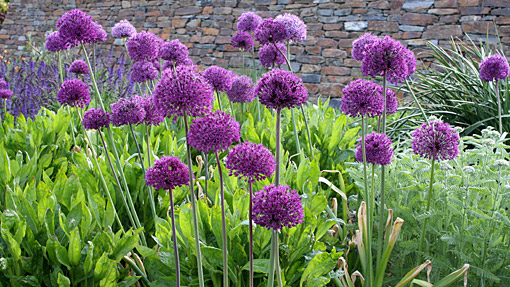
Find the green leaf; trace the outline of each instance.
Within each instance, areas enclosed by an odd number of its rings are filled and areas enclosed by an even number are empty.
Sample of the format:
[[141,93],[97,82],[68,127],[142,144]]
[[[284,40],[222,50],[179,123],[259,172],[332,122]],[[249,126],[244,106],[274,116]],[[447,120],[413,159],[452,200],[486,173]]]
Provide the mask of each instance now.
[[61,273],[59,273],[58,276],[57,283],[59,287],[70,287],[71,285],[70,279]]
[[75,266],[79,264],[80,260],[81,248],[81,244],[80,233],[77,227],[71,231],[69,242],[68,251],[68,255],[69,263],[73,266]]
[[[254,268],[254,272],[259,273],[268,273],[269,259],[254,259],[253,262]],[[243,268],[242,270],[250,270],[250,263],[248,262]]]
[[[332,254],[328,253],[320,253],[314,257],[308,264],[304,271],[300,283],[301,287],[306,281],[307,285],[304,286],[316,286],[318,285],[308,285],[308,281],[312,281],[312,284],[316,284],[317,281],[312,280],[322,276],[326,274],[335,268],[336,264],[336,259],[332,258]],[[329,282],[328,278],[327,281],[321,281],[325,284]]]
[[140,229],[136,231],[135,230],[134,234],[128,231],[119,241],[120,242],[116,243],[110,256],[115,262],[120,262],[120,261],[124,255],[133,250],[133,248],[137,245],[138,241],[139,240],[138,235],[141,229]]

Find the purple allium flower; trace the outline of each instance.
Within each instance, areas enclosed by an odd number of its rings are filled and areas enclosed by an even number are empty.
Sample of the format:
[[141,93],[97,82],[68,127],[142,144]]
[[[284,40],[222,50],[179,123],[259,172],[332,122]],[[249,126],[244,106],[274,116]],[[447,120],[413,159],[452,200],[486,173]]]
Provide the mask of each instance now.
[[7,89],[0,89],[0,99],[11,99],[13,95],[13,92],[11,90]]
[[[386,91],[386,114],[392,114],[396,112],[398,108],[398,100],[395,93],[391,88],[387,88]],[[377,91],[381,96],[382,98],[383,91],[383,87],[378,85],[377,86]],[[378,115],[382,115],[382,113]]]
[[135,96],[135,100],[141,103],[145,112],[145,116],[142,122],[148,125],[158,125],[162,122],[164,121],[164,114],[161,109],[155,106],[153,96],[146,95],[142,96]]
[[450,160],[455,158],[459,153],[459,136],[449,124],[441,121],[434,121],[429,126],[426,122],[419,128],[413,132],[412,148],[415,154],[428,159],[443,160]]
[[188,58],[189,52],[188,48],[177,39],[168,42],[164,42],[159,51],[159,57],[167,61],[171,61],[175,63],[183,62],[184,61]]
[[254,183],[252,182],[263,180],[272,176],[275,170],[276,165],[274,156],[266,147],[261,144],[257,144],[249,142],[244,142],[233,147],[227,155],[225,165],[230,171],[230,176],[234,175],[239,178],[245,177],[248,182]]
[[83,118],[82,123],[85,129],[93,129],[98,130],[103,127],[105,127],[109,125],[111,121],[111,117],[109,113],[104,111],[100,108],[92,108],[87,111],[84,114]]
[[231,89],[227,91],[227,95],[230,101],[235,102],[247,103],[252,101],[255,97],[254,90],[254,85],[250,77],[244,75],[240,76],[237,76],[233,81]]
[[58,92],[57,97],[58,102],[63,105],[66,104],[73,107],[79,107],[83,108],[90,103],[90,92],[87,85],[79,79],[73,79],[69,80],[65,80]]
[[269,108],[273,108],[277,110],[299,106],[306,102],[308,95],[307,91],[303,84],[302,80],[292,73],[282,69],[273,69],[262,76],[257,83],[255,91],[255,95],[259,97],[261,103],[265,105]]
[[203,76],[209,84],[213,87],[215,91],[227,92],[231,88],[233,80],[235,74],[232,72],[223,68],[216,66],[212,66],[203,71]]
[[48,51],[53,52],[57,52],[69,49],[69,46],[61,36],[59,31],[55,31],[50,34],[46,37],[46,41],[45,46]]
[[257,28],[262,22],[262,18],[255,13],[253,12],[244,12],[238,19],[237,30],[240,32],[254,32]]
[[158,60],[154,60],[153,59],[152,64],[157,71],[158,71],[158,76],[159,74],[159,73],[161,70],[161,65]]
[[195,66],[180,65],[176,67],[176,71],[169,69],[164,70],[160,80],[156,85],[153,93],[154,97],[154,102],[156,106],[161,107],[165,114],[169,116],[173,114],[180,116],[185,114],[193,116],[200,116],[211,109],[214,96],[212,88],[200,74],[196,70]]
[[194,65],[192,60],[189,58],[187,58],[182,61],[177,62],[175,63],[171,61],[164,61],[162,65],[162,71],[163,71],[170,68],[171,69],[173,69],[175,64],[175,68],[176,67],[181,65],[192,66]]
[[408,68],[408,74],[409,76],[415,73],[416,69],[416,58],[414,54],[411,50],[407,49],[405,49],[405,56]]
[[134,97],[130,98],[121,98],[115,103],[111,104],[112,118],[112,125],[119,126],[131,124],[138,124],[142,122],[145,118],[146,113],[142,103]]
[[510,68],[507,59],[499,54],[496,54],[483,59],[479,66],[480,76],[481,80],[487,82],[491,81],[504,79],[508,77]]
[[341,109],[344,113],[353,117],[364,116],[374,117],[383,113],[384,105],[382,94],[382,87],[371,81],[363,79],[357,79],[342,89],[343,95],[341,99]]
[[[261,65],[267,68],[271,68],[271,67],[283,65],[286,63],[285,54],[287,53],[287,49],[285,45],[281,43],[276,43],[278,49],[271,43],[267,43],[260,48],[258,54],[260,61]],[[279,49],[282,53],[281,54],[278,50]]]
[[82,60],[74,60],[76,61],[72,62],[69,68],[69,72],[71,73],[78,74],[89,74],[89,69],[86,62]]
[[282,185],[278,186],[271,184],[254,194],[253,203],[253,211],[252,213],[255,223],[265,227],[268,229],[282,229],[284,226],[291,227],[303,222],[303,209],[300,195],[295,190],[291,190],[289,186]]
[[92,42],[96,39],[98,30],[97,32],[96,24],[88,14],[78,9],[74,9],[65,13],[61,16],[57,22],[57,27],[60,33],[60,36],[64,41],[72,46],[76,46],[80,43],[88,43]]
[[262,24],[259,25],[255,31],[255,39],[260,42],[260,44],[272,43],[281,42],[289,38],[287,34],[286,27],[281,22],[277,22],[272,18],[267,18],[263,20]]
[[7,82],[4,80],[6,79],[0,78],[0,89],[6,89],[7,87]]
[[111,33],[114,38],[128,38],[136,34],[137,32],[134,26],[131,24],[126,20],[121,20],[120,22],[116,23],[112,29]]
[[[390,139],[386,134],[378,133],[373,132],[373,133],[367,135],[365,139],[366,157],[367,163],[375,164],[380,165],[389,165],[392,160],[393,152],[392,143]],[[361,137],[358,141],[355,157],[358,162],[363,162],[362,140]]]
[[245,50],[252,50],[254,47],[254,41],[252,35],[249,34],[245,32],[239,32],[231,38],[231,45],[234,47],[239,48]]
[[370,45],[374,42],[378,40],[378,37],[375,36],[369,33],[366,33],[354,41],[352,45],[353,47],[351,53],[352,57],[356,60],[358,61],[362,61],[363,59],[368,45]]
[[129,39],[126,44],[128,51],[129,55],[133,61],[143,61],[145,60],[150,61],[155,59],[158,57],[160,42],[157,36],[150,32],[144,31],[136,34]]
[[96,22],[93,22],[93,24],[95,31],[95,36],[93,37],[93,41],[98,42],[103,42],[107,40],[107,34],[106,32],[100,24]]
[[279,22],[283,24],[286,29],[287,40],[294,42],[303,42],[306,38],[307,34],[306,25],[300,18],[295,15],[286,13],[287,14],[277,16],[275,19],[275,22]]
[[189,174],[187,166],[178,159],[179,158],[168,156],[164,156],[154,162],[154,166],[148,169],[145,176],[145,180],[147,185],[153,186],[157,190],[161,189],[170,191],[179,186],[188,185],[189,181]]
[[146,81],[155,79],[158,77],[159,73],[152,61],[138,61],[140,62],[135,62],[132,67],[131,74],[131,81],[141,83]]
[[240,124],[230,117],[230,115],[221,111],[215,111],[217,112],[205,114],[205,116],[194,119],[189,129],[187,136],[190,146],[202,152],[213,152],[224,151],[230,147],[233,142],[238,142],[240,139]]

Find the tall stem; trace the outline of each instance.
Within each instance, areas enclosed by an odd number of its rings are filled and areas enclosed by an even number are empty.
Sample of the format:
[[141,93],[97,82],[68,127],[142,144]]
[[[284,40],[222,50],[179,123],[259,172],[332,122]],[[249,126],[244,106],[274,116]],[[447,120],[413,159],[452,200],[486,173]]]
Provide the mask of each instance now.
[[216,152],[216,159],[218,166],[218,170],[220,182],[220,198],[221,202],[222,224],[222,231],[223,263],[223,286],[228,287],[229,283],[228,274],[228,257],[227,242],[227,238],[225,205],[223,179],[222,170],[218,152]]
[[[428,193],[427,200],[426,212],[428,213],[430,209],[432,199],[433,189],[434,176],[435,166],[435,160],[436,159],[432,158],[431,163],[432,164],[431,169],[431,174]],[[419,253],[423,252],[423,247],[425,239],[426,228],[428,221],[428,217],[426,217],[424,223],[422,230],[420,242],[419,247]],[[418,258],[418,262],[420,262],[419,256]]]
[[405,82],[408,89],[408,90],[412,96],[421,113],[423,117],[427,123],[428,124],[430,124],[430,122],[423,108],[418,100],[407,79],[406,78]]
[[252,183],[253,182],[249,181],[249,194],[250,198],[249,207],[249,254],[250,268],[249,283],[249,287],[254,287],[254,273],[253,252],[253,216],[252,212],[253,208],[253,190]]
[[89,67],[90,75],[93,85],[95,92],[96,98],[96,102],[99,101],[101,107],[104,111],[104,106],[97,83],[95,76],[94,70],[95,70],[92,66],[89,59],[87,52],[83,43],[81,43],[82,50],[84,54],[88,67]]
[[146,126],[146,134],[147,148],[148,162],[149,166],[152,166],[151,151],[150,135],[150,131],[148,123]]
[[365,136],[366,132],[366,125],[365,120],[363,114],[361,118],[362,124],[362,143],[363,165],[364,181],[365,193],[365,197],[367,201],[367,226],[365,238],[366,254],[367,257],[365,261],[367,265],[365,270],[366,274],[367,286],[372,287],[374,283],[373,276],[373,270],[372,249],[371,245],[372,237],[372,198],[371,193],[368,187],[368,175],[367,171],[366,148]]
[[203,153],[204,155],[204,160],[205,170],[204,168],[205,176],[204,191],[205,197],[207,200],[208,183],[209,177],[209,173],[208,166],[209,168],[208,161],[208,153]]
[[296,143],[296,148],[297,152],[300,156],[301,159],[303,156],[301,152],[301,150],[299,138],[297,130],[296,125],[295,113],[294,108],[291,108],[291,116],[293,128],[294,136]]
[[[385,207],[385,165],[381,165],[381,183],[380,190],[381,200],[379,208],[379,225],[377,245],[377,266],[382,257],[383,243],[383,235],[385,227],[385,213],[384,215]],[[387,81],[387,73],[388,72],[384,71],[383,78],[383,111],[381,119],[381,133],[385,134],[386,132],[387,95],[386,87]]]
[[314,155],[313,151],[312,144],[311,134],[308,122],[303,106],[302,104],[300,107],[303,117],[307,133],[308,137],[308,143],[311,159],[314,160]]
[[220,111],[223,111],[221,103],[220,94],[220,92],[215,89],[215,91],[217,98],[218,103]]
[[282,281],[280,264],[279,257],[279,242],[278,231],[277,229],[273,229],[274,238],[276,239],[274,242],[275,247],[275,252],[274,256],[276,273],[277,281],[279,287],[283,287],[283,283]]
[[279,109],[277,110],[276,111],[276,147],[275,154],[276,160],[275,181],[275,186],[279,186],[280,182],[280,173],[281,157],[280,153],[281,145],[281,110]]
[[499,94],[499,84],[497,79],[495,82],[495,87],[498,107],[498,111],[499,127],[499,133],[502,134],[503,132],[502,114],[501,99],[500,95]]
[[179,287],[180,285],[180,269],[179,254],[177,244],[176,227],[175,218],[174,207],[173,194],[172,190],[169,190],[170,206],[171,217],[172,227],[172,237],[173,241],[174,253],[176,268],[176,286]]
[[244,50],[243,48],[241,52],[242,54],[242,73],[244,76],[245,72],[245,64],[244,57],[245,59],[244,54]]

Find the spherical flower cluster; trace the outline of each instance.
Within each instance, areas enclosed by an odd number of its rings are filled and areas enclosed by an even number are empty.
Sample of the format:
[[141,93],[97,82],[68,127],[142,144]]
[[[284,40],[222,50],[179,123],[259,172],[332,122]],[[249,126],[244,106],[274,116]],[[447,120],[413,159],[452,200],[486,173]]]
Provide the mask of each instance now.
[[160,42],[157,36],[152,33],[145,31],[136,34],[129,39],[126,44],[129,55],[133,61],[142,61],[146,60],[148,61],[156,59],[158,57]]
[[84,114],[82,122],[84,128],[87,129],[93,129],[98,130],[103,127],[105,127],[109,125],[111,121],[111,115],[100,108],[92,108],[87,111]]
[[[391,88],[387,88],[386,91],[386,114],[392,114],[396,112],[398,108],[398,100],[395,93]],[[378,85],[376,89],[377,89],[377,91],[381,96],[382,98],[383,92],[383,87],[382,87]]]
[[249,142],[245,142],[231,148],[227,156],[225,164],[230,171],[230,176],[234,175],[239,178],[245,177],[248,182],[254,183],[252,182],[263,180],[272,176],[275,170],[276,165],[274,156],[266,147],[261,144],[257,144]]
[[131,74],[130,79],[131,77],[131,81],[135,82],[142,83],[149,80],[152,80],[157,78],[159,74],[158,70],[153,63],[154,62],[148,61],[138,61],[140,62],[135,62],[132,67]]
[[131,24],[126,20],[121,20],[120,22],[116,23],[112,29],[111,33],[114,38],[128,38],[136,34],[137,32],[134,26]]
[[255,91],[255,95],[259,97],[261,103],[265,105],[269,108],[273,108],[279,110],[286,108],[291,108],[302,105],[306,101],[308,94],[306,89],[303,84],[302,80],[292,73],[282,69],[273,69],[262,76],[257,83]]
[[154,103],[154,101],[153,96],[145,95],[143,96],[135,96],[135,100],[141,104],[145,112],[145,116],[142,122],[148,125],[158,125],[162,122],[164,121],[164,114]]
[[232,37],[231,41],[231,45],[234,47],[239,48],[243,50],[252,50],[254,47],[254,42],[253,37],[249,34],[245,32],[238,32]]
[[443,160],[450,160],[455,158],[459,153],[459,136],[450,125],[441,121],[434,121],[429,124],[425,123],[413,133],[412,148],[415,154],[428,159]]
[[374,117],[378,115],[381,115],[384,109],[384,105],[383,98],[381,94],[382,88],[379,90],[378,85],[371,81],[363,79],[357,79],[342,89],[343,95],[340,108],[344,113],[353,117],[362,116]]
[[233,79],[235,75],[233,72],[217,66],[211,66],[204,71],[203,76],[209,84],[213,87],[215,91],[227,92],[231,88]]
[[362,61],[363,59],[368,45],[370,45],[374,42],[378,40],[378,38],[370,33],[366,33],[357,39],[352,43],[353,47],[351,53],[352,57],[356,60],[358,61]]
[[4,80],[6,79],[0,78],[0,89],[6,89],[7,87],[7,82]]
[[509,75],[510,68],[507,59],[499,54],[496,54],[483,59],[479,66],[480,76],[481,80],[487,82],[497,80],[501,80],[507,78]]
[[93,22],[93,24],[95,31],[95,35],[92,40],[96,42],[103,42],[107,40],[107,34],[106,32],[100,24],[96,22]]
[[233,142],[238,142],[240,139],[240,124],[230,117],[230,115],[221,111],[217,111],[214,113],[210,113],[202,117],[194,119],[189,129],[187,136],[190,146],[202,152],[214,152],[223,151],[229,148]]
[[57,99],[60,104],[66,104],[73,107],[79,107],[83,108],[90,103],[90,92],[87,85],[79,79],[73,79],[69,80],[65,80],[57,94]]
[[146,184],[152,186],[156,189],[162,189],[171,191],[176,187],[188,185],[189,181],[189,174],[187,166],[178,159],[179,158],[168,156],[164,156],[154,162],[154,166],[148,169],[146,173],[145,178]]
[[160,80],[156,85],[153,93],[154,97],[154,102],[156,106],[161,107],[165,114],[169,116],[173,114],[181,116],[185,113],[192,116],[200,116],[211,109],[214,96],[212,88],[200,74],[196,71],[194,66],[181,65],[176,67],[176,70],[170,69],[164,70]]
[[189,52],[188,48],[177,39],[168,42],[164,42],[164,43],[161,47],[159,53],[159,57],[167,61],[171,61],[175,63],[179,63],[184,61],[188,58]]
[[[287,49],[285,45],[281,43],[276,43],[278,49],[276,48],[274,44],[269,43],[262,46],[259,50],[258,54],[260,61],[261,65],[267,68],[271,68],[271,67],[283,65],[286,63],[286,59],[284,55],[287,53]],[[281,53],[277,50],[279,49]]]
[[295,190],[291,190],[289,186],[277,186],[270,184],[254,194],[253,203],[253,211],[252,213],[255,223],[269,229],[282,229],[284,226],[291,227],[303,222],[303,209],[300,195]]
[[86,15],[88,14],[78,9],[74,9],[65,13],[61,16],[57,22],[57,28],[59,29],[60,37],[67,43],[73,46],[77,45],[80,43],[89,43],[94,41],[97,37],[98,29],[97,31],[96,23],[92,20],[92,16]]
[[[390,139],[386,134],[378,133],[373,132],[373,133],[367,135],[365,139],[365,145],[366,159],[367,163],[375,164],[380,165],[389,165],[392,160],[393,152],[392,143]],[[362,140],[361,137],[358,141],[355,157],[358,162],[363,162]]]
[[283,24],[286,30],[286,36],[287,36],[286,40],[289,40],[293,42],[303,42],[306,38],[307,32],[306,28],[307,28],[306,24],[298,17],[295,15],[285,13],[287,14],[277,16],[275,19],[275,22],[279,22]]
[[13,94],[13,92],[11,90],[3,88],[1,88],[0,91],[0,99],[3,99],[7,100],[12,98]]
[[253,12],[244,12],[238,19],[237,30],[240,32],[254,32],[257,28],[262,22],[262,18],[255,13]]
[[89,69],[86,62],[82,60],[74,60],[76,61],[72,62],[69,68],[69,72],[72,73],[80,75],[81,74],[89,74]]
[[69,46],[61,36],[59,31],[55,31],[50,34],[46,37],[46,41],[45,46],[48,51],[53,52],[57,52],[69,49]]
[[172,69],[175,67],[182,65],[190,66],[194,66],[194,65],[193,61],[189,58],[186,58],[185,60],[177,62],[167,61],[163,62],[162,66],[161,66],[163,71],[169,68]]
[[261,46],[267,43],[272,43],[281,42],[289,38],[287,32],[287,30],[283,23],[274,21],[274,18],[265,18],[261,24],[257,28],[255,31],[255,39],[260,42]]
[[130,98],[121,98],[115,103],[111,104],[112,118],[112,125],[119,126],[131,124],[138,124],[142,122],[145,118],[146,113],[141,102],[134,97]]
[[247,103],[252,101],[255,97],[254,86],[253,82],[250,77],[244,75],[240,76],[236,76],[233,81],[231,89],[227,91],[227,95],[230,101],[233,102]]

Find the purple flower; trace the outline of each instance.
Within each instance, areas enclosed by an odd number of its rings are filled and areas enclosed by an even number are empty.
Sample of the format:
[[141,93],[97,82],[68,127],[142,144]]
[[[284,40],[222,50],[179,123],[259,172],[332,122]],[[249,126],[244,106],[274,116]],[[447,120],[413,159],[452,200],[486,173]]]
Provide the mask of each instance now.
[[286,13],[287,14],[277,16],[275,19],[275,22],[279,22],[283,24],[286,30],[286,36],[287,36],[286,40],[289,40],[293,42],[303,42],[306,38],[307,34],[306,25],[300,18],[295,15]]
[[114,38],[128,38],[136,34],[137,33],[135,27],[126,20],[121,20],[120,22],[116,23],[112,29],[111,33]]
[[7,87],[7,82],[4,80],[6,79],[0,78],[0,89],[6,89]]
[[254,90],[254,85],[252,81],[248,76],[243,75],[241,76],[236,76],[233,81],[231,89],[227,91],[227,95],[230,101],[235,102],[247,103],[252,101],[255,97]]
[[7,100],[12,98],[13,94],[13,92],[11,90],[7,89],[0,89],[0,99],[2,99]]
[[[273,44],[267,43],[260,48],[258,54],[261,63],[263,67],[270,68],[275,66],[275,65],[279,66],[285,64],[286,62],[285,56],[281,54],[285,54],[287,53],[287,49],[285,45],[281,43],[276,43],[278,49]],[[279,52],[278,50],[279,49],[282,53]]]
[[86,62],[82,60],[76,60],[70,65],[69,70],[70,73],[79,74],[89,74],[89,69]]
[[88,14],[78,9],[74,9],[65,13],[61,16],[57,22],[57,27],[59,30],[61,38],[67,43],[71,45],[71,46],[75,46],[81,43],[89,43],[94,41],[97,37],[97,31],[96,23],[92,20],[92,16],[86,15]]
[[80,79],[73,79],[69,80],[65,80],[58,92],[57,97],[58,102],[63,105],[66,104],[73,107],[79,107],[83,108],[90,103],[90,92],[88,88],[87,84],[83,83]]
[[206,152],[213,152],[224,151],[230,147],[233,142],[238,142],[240,139],[240,124],[230,117],[230,115],[221,111],[217,111],[214,113],[209,113],[203,117],[201,117],[194,119],[189,129],[187,136],[188,141],[191,146],[199,151]]
[[289,186],[277,186],[270,184],[254,194],[253,203],[253,214],[254,222],[269,229],[281,229],[285,226],[290,228],[302,222],[304,217],[302,204],[300,195],[295,190],[291,190]]
[[171,61],[175,63],[179,63],[184,61],[188,58],[189,52],[188,48],[177,39],[168,42],[164,42],[159,51],[159,57],[167,61]]
[[135,62],[132,67],[131,76],[131,81],[135,82],[142,83],[146,81],[155,79],[158,77],[159,73],[155,66],[154,66],[153,62],[149,61],[138,61],[140,62]]
[[153,186],[156,190],[162,189],[171,191],[176,187],[188,185],[189,179],[189,174],[187,166],[178,159],[179,158],[168,156],[164,156],[154,162],[154,166],[148,169],[145,176],[145,180],[147,185]]
[[211,109],[214,96],[212,88],[200,74],[196,70],[195,66],[180,65],[176,67],[176,71],[169,69],[164,70],[160,80],[156,85],[153,93],[154,97],[154,102],[156,106],[161,107],[165,114],[169,116],[173,114],[181,116],[185,113],[192,116],[198,116],[203,114]]
[[510,68],[507,59],[502,56],[498,54],[496,54],[483,59],[479,66],[481,80],[487,82],[491,81],[504,79],[508,77]]
[[352,57],[356,60],[358,61],[362,61],[364,57],[367,47],[373,43],[378,40],[378,38],[370,33],[366,33],[357,39],[352,43],[353,47],[351,53]]
[[459,153],[459,136],[450,125],[441,121],[434,121],[429,125],[425,123],[413,133],[412,148],[415,154],[428,159],[443,160],[450,160],[455,158]]
[[239,178],[245,177],[247,181],[252,183],[256,181],[260,181],[271,177],[275,170],[276,165],[274,156],[266,147],[261,144],[257,144],[249,142],[245,142],[231,148],[227,156],[225,164],[230,171],[230,176],[234,175]]
[[215,91],[220,92],[218,91],[224,92],[229,91],[232,85],[233,78],[235,75],[234,73],[223,68],[216,66],[212,66],[203,71],[203,76],[209,84],[213,87]]
[[46,41],[45,46],[48,51],[53,52],[57,52],[69,49],[69,46],[61,36],[59,31],[55,31],[50,34],[46,37]]
[[107,40],[107,34],[106,32],[100,24],[96,22],[93,22],[93,24],[95,31],[95,36],[93,37],[93,41],[98,42],[103,42]]
[[231,45],[234,47],[239,48],[243,50],[252,50],[254,47],[254,42],[253,37],[249,34],[245,32],[239,32],[231,38]]
[[103,127],[105,127],[109,125],[111,121],[111,117],[110,114],[104,111],[100,108],[92,108],[87,111],[84,114],[83,118],[82,123],[85,129],[93,129],[98,130]]
[[154,101],[153,96],[146,95],[142,96],[135,96],[136,101],[141,103],[143,108],[145,112],[145,116],[142,122],[148,125],[158,125],[162,122],[164,121],[164,114],[154,103]]
[[255,13],[253,12],[244,12],[238,19],[237,30],[240,32],[254,32],[257,28],[262,22],[262,18]]
[[160,42],[157,36],[149,32],[143,31],[136,34],[129,39],[126,44],[129,55],[133,61],[150,61],[156,59],[158,56],[160,46]]
[[269,108],[273,108],[277,110],[299,106],[306,102],[308,95],[307,91],[303,84],[302,80],[292,73],[282,69],[273,69],[262,76],[257,83],[255,91],[255,95],[259,97],[261,103],[265,105]]
[[[392,160],[393,152],[392,143],[389,137],[385,134],[377,133],[373,132],[373,133],[367,135],[365,139],[366,159],[367,163],[382,165],[389,165]],[[362,140],[361,137],[358,141],[355,157],[358,162],[363,162]]]
[[341,109],[344,113],[353,117],[364,116],[374,117],[383,113],[384,105],[382,94],[382,87],[371,81],[363,79],[357,79],[342,89],[343,95],[341,99]]
[[169,68],[172,69],[173,69],[175,64],[175,68],[176,67],[181,65],[192,66],[194,65],[192,60],[190,58],[186,58],[185,60],[177,62],[167,61],[163,62],[162,66],[162,70],[165,70]]
[[[398,108],[398,100],[395,93],[392,89],[388,88],[386,90],[386,114],[392,114],[396,112]],[[383,90],[382,86],[377,85],[377,91],[381,96],[382,98]],[[379,115],[382,115],[382,111],[381,114]]]
[[143,106],[141,102],[134,97],[130,98],[121,98],[115,103],[111,104],[112,118],[112,125],[119,126],[133,124],[138,124],[142,122],[145,118],[146,113]]
[[289,38],[287,34],[287,30],[283,23],[274,21],[274,18],[267,18],[263,20],[262,24],[259,25],[255,31],[255,39],[260,42],[260,44],[272,43],[281,42]]

